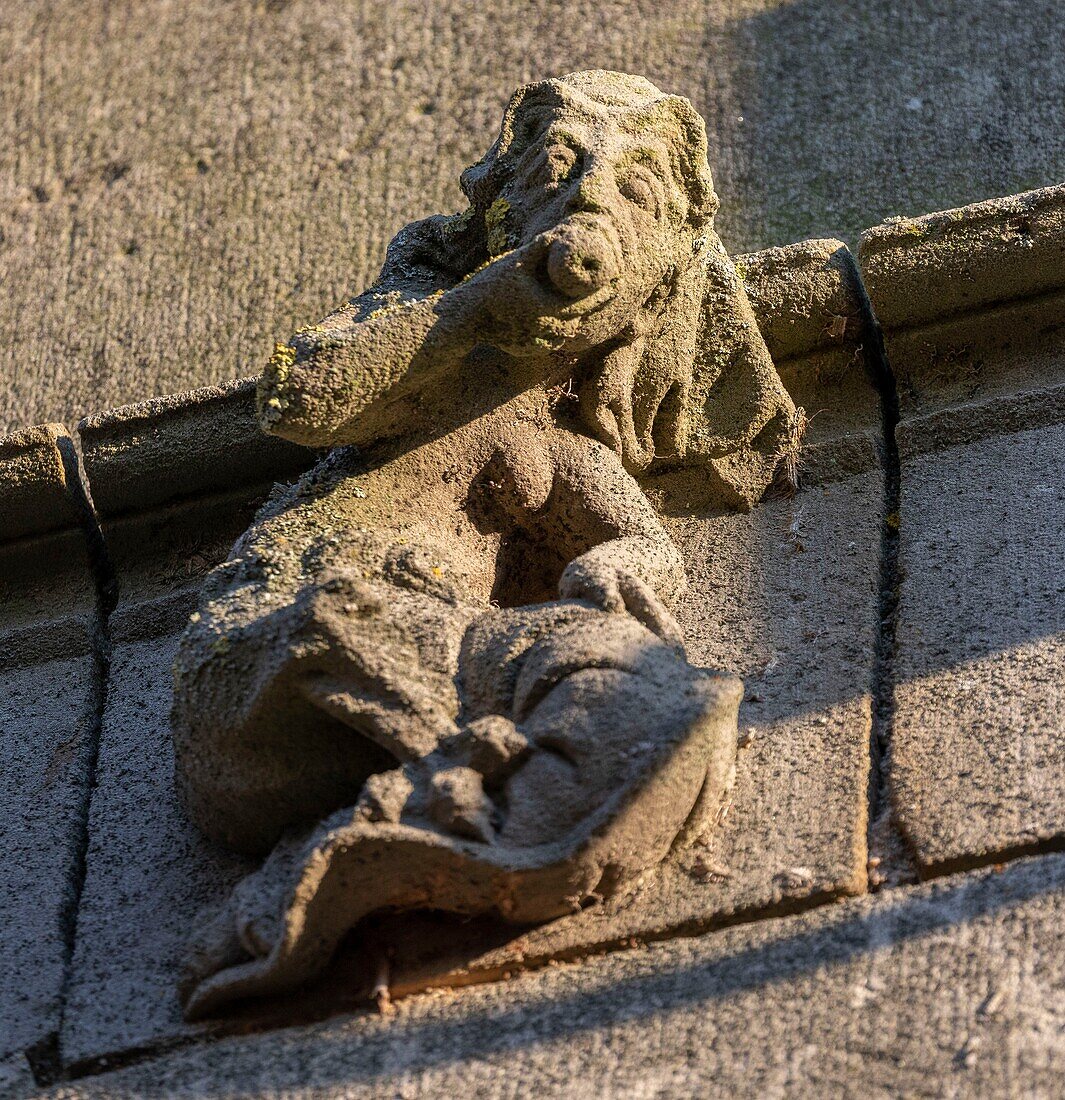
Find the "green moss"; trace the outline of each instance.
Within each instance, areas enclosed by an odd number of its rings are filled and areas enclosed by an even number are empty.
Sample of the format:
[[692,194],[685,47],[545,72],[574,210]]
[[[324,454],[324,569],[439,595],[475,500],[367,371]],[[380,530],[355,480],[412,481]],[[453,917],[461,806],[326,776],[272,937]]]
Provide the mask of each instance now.
[[470,223],[474,216],[474,209],[471,205],[465,211],[446,217],[440,229],[446,234],[457,234],[467,227]]
[[485,214],[485,223],[487,235],[487,246],[490,255],[495,256],[507,251],[509,244],[508,236],[504,226],[505,220],[510,210],[510,205],[505,198],[500,197],[494,201]]

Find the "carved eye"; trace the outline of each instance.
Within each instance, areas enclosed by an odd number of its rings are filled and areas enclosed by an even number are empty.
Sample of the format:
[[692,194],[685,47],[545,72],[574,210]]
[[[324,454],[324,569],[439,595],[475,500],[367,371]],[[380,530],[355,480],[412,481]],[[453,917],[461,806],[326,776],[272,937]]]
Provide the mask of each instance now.
[[618,185],[619,190],[623,196],[635,205],[656,216],[658,215],[659,207],[658,191],[651,179],[645,174],[635,170],[620,178]]
[[580,166],[580,155],[569,146],[559,143],[548,146],[547,155],[552,183],[559,184],[567,181],[579,172]]
[[553,143],[538,149],[531,149],[526,153],[524,175],[529,184],[534,187],[555,190],[570,179],[580,170],[580,155],[568,146],[561,143]]

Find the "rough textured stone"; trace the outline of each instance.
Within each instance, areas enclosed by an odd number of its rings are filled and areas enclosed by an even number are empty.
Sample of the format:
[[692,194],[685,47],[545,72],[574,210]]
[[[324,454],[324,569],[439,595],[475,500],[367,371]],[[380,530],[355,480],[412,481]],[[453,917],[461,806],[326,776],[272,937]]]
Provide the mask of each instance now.
[[799,481],[838,480],[843,474],[864,472],[880,464],[882,445],[877,371],[869,329],[867,301],[855,259],[841,241],[828,239],[804,241],[737,258],[737,265],[772,357],[795,404],[803,410],[800,422],[804,445],[800,460]]
[[[891,757],[891,776],[896,815],[924,869],[941,871],[998,858],[1065,838],[1065,730],[1058,718],[1065,706],[1065,423],[1050,427],[998,436],[902,461],[901,561],[904,574],[897,631],[896,714]],[[1003,401],[986,412],[994,418]]]
[[[117,602],[107,624],[113,649],[100,735],[99,760],[90,816],[90,838],[62,1042],[63,1056],[70,1061],[140,1044],[166,1030],[177,1010],[174,976],[180,951],[204,897],[223,892],[249,868],[238,859],[210,846],[187,822],[174,797],[169,717],[174,649],[206,574],[250,520],[273,481],[312,461],[314,453],[261,437],[254,429],[251,388],[244,386],[177,396],[117,411],[86,424],[83,448],[117,585]],[[228,473],[225,492],[218,492],[220,472]]]
[[84,450],[86,475],[92,487],[94,505],[100,516],[113,517],[127,511],[143,512],[179,499],[226,493],[240,486],[264,484],[306,468],[314,454],[305,448],[262,433],[254,416],[254,382],[247,379],[179,394],[168,395],[87,417],[80,422],[77,430]]
[[168,1034],[178,1013],[176,975],[203,898],[224,894],[251,866],[207,842],[187,820],[174,795],[168,718],[171,692],[171,669],[178,636],[174,633],[132,639],[116,638],[112,655],[94,795],[91,810],[86,884],[78,917],[76,948],[65,1010],[62,1049],[64,1059],[71,1062],[136,1047]]
[[78,525],[82,515],[69,438],[61,428],[48,426],[27,430],[0,442],[0,678],[0,828],[4,854],[0,864],[0,1057],[12,1055],[11,1065],[24,1068],[24,1052],[44,1063],[51,1057],[59,1022],[60,1002],[77,891],[85,812],[89,792],[99,685],[94,651],[95,591],[85,535]]
[[[853,270],[830,241],[746,259],[766,317],[779,307],[792,280],[801,279],[817,327],[793,310],[794,321],[769,332],[771,346],[798,392],[815,394],[809,405],[832,430],[815,446],[806,491],[739,516],[699,518],[690,511],[666,520],[694,583],[679,613],[692,636],[695,660],[734,669],[749,679],[752,694],[742,725],[753,727],[741,754],[736,792],[720,843],[648,882],[631,904],[596,908],[518,938],[491,928],[424,920],[393,944],[392,986],[397,995],[428,984],[484,980],[521,965],[539,965],[553,958],[800,907],[863,888],[870,687],[876,616],[877,554],[881,506],[879,473],[850,476],[842,444],[872,431],[879,415],[876,396],[856,357],[861,327],[849,320],[843,333],[829,330],[833,316],[858,315]],[[222,498],[209,508],[203,501],[103,521],[125,594],[111,620],[116,643],[114,706],[105,725],[89,872],[64,1052],[75,1062],[184,1035],[176,994],[178,938],[199,906],[219,899],[238,864],[215,857],[181,825],[171,796],[170,758],[160,746],[163,699],[137,704],[138,693],[160,691],[171,653],[166,635],[180,627],[203,570],[224,551],[226,534],[240,523]],[[297,1010],[320,1013],[365,993],[367,973],[355,960],[344,959],[326,984]],[[121,886],[125,866],[150,888],[123,894],[123,920],[107,920],[108,892]],[[136,450],[121,445],[122,463],[111,468],[87,447],[86,464],[104,478],[109,467],[137,482]],[[168,846],[202,865],[156,858]],[[194,415],[182,423],[181,439],[199,437]],[[139,706],[147,715],[143,735],[129,715]],[[158,451],[159,427],[138,430]],[[782,603],[795,612],[774,614]]]
[[[750,516],[676,517],[666,525],[684,556],[691,584],[677,611],[693,662],[740,674],[746,686],[736,784],[718,836],[665,864],[631,895],[518,935],[501,936],[498,929],[421,919],[395,934],[369,928],[364,934],[381,954],[390,953],[394,995],[431,985],[462,984],[634,941],[644,941],[791,910],[863,890],[866,879],[867,798],[881,491],[876,475],[811,488],[792,500],[763,505]],[[365,975],[344,961],[326,984],[333,997]]]
[[898,889],[780,921],[769,921],[560,968],[475,990],[411,998],[392,1016],[363,1016],[191,1048],[116,1072],[63,1085],[48,1094],[57,1100],[226,1096],[285,1097],[428,1096],[470,1094],[487,1097],[592,1095],[749,1097],[826,1095],[1037,1098],[1056,1097],[1065,1065],[1065,971],[1057,936],[1065,914],[1065,856],[1048,856],[923,887]]
[[[862,889],[864,884],[871,678],[877,600],[875,571],[881,505],[879,481],[869,476],[817,487],[744,516],[673,520],[669,530],[684,552],[693,584],[677,614],[689,633],[693,661],[738,672],[749,684],[741,725],[748,742],[740,754],[736,786],[720,840],[651,877],[635,895],[516,936],[485,924],[418,918],[396,932],[366,929],[366,940],[394,953],[391,981],[395,996],[432,985],[491,980],[502,973],[617,945],[802,907]],[[104,729],[86,889],[64,1049],[65,1058],[77,1062],[207,1029],[182,1024],[176,990],[182,945],[199,907],[215,902],[249,865],[209,846],[193,833],[173,798],[170,749],[164,730],[173,636],[127,646],[117,639],[112,688]],[[366,997],[365,949],[341,961],[325,983],[287,1011],[316,1013]],[[285,1008],[267,1006],[265,1019],[284,1017]],[[783,618],[771,612],[783,602],[794,610]]]
[[61,448],[70,446],[69,436],[61,425],[50,424],[26,428],[0,440],[0,539],[7,541],[40,534],[53,530],[77,525],[80,516],[67,483],[69,455],[65,461]]
[[865,0],[687,0],[657,7],[635,0],[577,0],[560,16],[556,2],[504,0],[472,10],[465,3],[368,5],[359,1],[156,0],[147,8],[98,3],[58,6],[37,1],[6,5],[0,19],[0,53],[5,59],[0,107],[0,263],[6,279],[0,302],[0,423],[14,428],[41,419],[66,419],[147,396],[252,373],[278,337],[371,281],[395,228],[419,216],[458,209],[457,175],[490,137],[506,94],[525,78],[597,66],[637,72],[692,99],[709,124],[718,185],[736,200],[719,227],[729,251],[745,251],[816,235],[849,236],[889,214],[919,212],[1060,181],[1065,169],[1061,107],[1063,27],[1057,0],[931,0],[916,7]]
[[346,935],[374,914],[428,909],[528,926],[615,899],[697,836],[708,842],[733,774],[741,681],[689,663],[670,606],[684,582],[683,562],[636,479],[656,472],[707,508],[751,510],[800,448],[796,410],[776,370],[743,286],[713,227],[719,203],[708,166],[705,124],[688,102],[635,75],[594,70],[522,85],[510,97],[495,143],[460,178],[468,210],[407,225],[392,241],[378,282],[276,348],[257,387],[257,410],[264,432],[333,450],[287,492],[276,494],[207,582],[174,664],[174,768],[183,806],[208,837],[265,860],[192,939],[183,997],[190,1018],[230,1010],[232,1001],[291,992],[324,972]]
[[[878,321],[887,332],[933,326],[1005,302],[1062,292],[1062,268],[1065,263],[1065,184],[912,218],[899,218],[870,229],[861,235],[860,256],[867,291],[876,305]],[[921,373],[928,381],[946,382],[927,363],[899,363],[900,377]],[[991,332],[984,339],[1001,340],[1002,334]],[[933,329],[924,339],[935,340],[939,330]],[[906,360],[910,359],[908,344],[900,352]]]
[[15,1100],[39,1092],[30,1064],[23,1054],[18,1054],[8,1057],[0,1057],[0,1094],[7,1100]]
[[[1062,382],[1062,353],[1065,319],[1065,189],[1064,185],[911,219],[896,220],[866,231],[859,245],[859,259],[868,292],[884,332],[886,350],[897,384],[902,420],[925,439],[918,449],[936,446],[927,429],[939,425],[941,446],[950,444],[948,428],[971,438],[973,422],[981,418],[973,408],[998,398],[1054,388]],[[1053,422],[1053,412],[1023,407],[1005,404],[1016,426]],[[958,409],[943,420],[926,420],[938,411]],[[992,413],[984,431],[1000,430]]]
[[893,665],[894,715],[888,769],[892,808],[923,873],[938,873],[1060,843],[1065,833],[1065,744],[1057,715],[1062,703],[1065,535],[1061,448],[1065,433],[1065,189],[1060,186],[873,228],[863,235],[859,254],[870,297],[884,330],[886,352],[898,384],[901,422],[896,433],[900,460],[899,600]]

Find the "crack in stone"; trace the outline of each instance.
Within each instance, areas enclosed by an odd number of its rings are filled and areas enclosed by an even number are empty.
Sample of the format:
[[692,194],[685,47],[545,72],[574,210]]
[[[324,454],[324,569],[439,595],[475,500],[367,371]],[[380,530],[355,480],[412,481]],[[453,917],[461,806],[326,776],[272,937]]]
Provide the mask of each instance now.
[[895,668],[897,615],[901,580],[899,558],[901,471],[896,432],[900,417],[896,380],[888,359],[882,333],[864,286],[860,281],[863,305],[870,337],[866,361],[871,378],[880,395],[882,466],[884,474],[884,508],[881,532],[878,623],[874,665],[868,825],[869,891],[918,881],[914,857],[894,818],[891,802],[889,773],[891,746],[895,715]]
[[87,871],[90,813],[109,678],[110,648],[108,620],[117,600],[117,582],[88,486],[88,479],[73,441],[62,436],[57,442],[63,465],[67,488],[79,514],[95,591],[95,606],[90,630],[93,667],[92,692],[88,709],[89,726],[83,794],[77,810],[77,836],[75,860],[69,874],[67,899],[62,922],[64,969],[60,998],[60,1017],[57,1029],[24,1053],[37,1086],[47,1087],[67,1078],[61,1051],[61,1037],[76,942],[77,919]]

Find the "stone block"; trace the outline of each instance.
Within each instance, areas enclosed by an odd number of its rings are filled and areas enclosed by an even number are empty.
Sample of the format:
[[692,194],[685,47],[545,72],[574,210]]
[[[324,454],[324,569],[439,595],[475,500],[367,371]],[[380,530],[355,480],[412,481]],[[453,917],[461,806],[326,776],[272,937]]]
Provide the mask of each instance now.
[[479,989],[410,998],[391,1015],[364,1014],[257,1036],[234,1037],[162,1055],[117,1072],[71,1082],[46,1094],[54,1100],[87,1100],[95,1097],[312,1096],[324,1098],[451,1096],[506,1097],[620,1096],[795,1097],[808,1096],[1046,1098],[1060,1095],[1065,1049],[1062,1045],[1065,962],[1057,941],[1065,913],[1065,856],[1055,854],[920,886],[882,892],[777,921],[767,921],[551,969]]
[[117,601],[107,623],[112,650],[90,822],[86,872],[62,1042],[63,1058],[69,1062],[132,1048],[171,1032],[180,1015],[174,983],[182,949],[202,904],[223,895],[250,866],[205,841],[186,820],[173,793],[169,716],[174,646],[196,602],[204,574],[226,554],[276,480],[287,479],[314,460],[314,453],[261,435],[252,414],[252,386],[247,382],[161,399],[85,420],[81,429],[84,462],[117,584]]
[[39,1091],[35,1078],[28,1060],[22,1053],[0,1058],[0,1094],[7,1100],[18,1100]]
[[86,511],[71,441],[61,425],[31,428],[0,441],[0,756],[0,833],[5,847],[0,869],[0,1064],[23,1073],[29,1061],[45,1067],[53,1059],[78,888],[101,684],[96,629],[96,590],[83,523]]
[[860,252],[871,298],[884,329],[886,353],[899,384],[899,599],[893,664],[894,714],[888,772],[893,812],[924,874],[942,873],[1060,844],[1065,836],[1065,731],[1060,720],[1065,669],[1065,501],[1062,452],[1065,430],[1065,187],[1056,187],[870,230]]
[[310,458],[307,449],[261,432],[254,414],[255,379],[244,379],[185,393],[168,395],[84,418],[77,428],[84,448],[86,472],[93,489],[94,505],[102,516],[113,517],[130,510],[141,513],[177,499],[229,493],[236,487],[257,486],[304,469]]
[[1054,386],[1061,381],[1061,335],[1065,320],[1065,184],[912,219],[896,219],[866,231],[860,241],[859,260],[866,288],[884,335],[887,354],[896,380],[903,421],[927,415],[935,411]]
[[86,885],[78,918],[76,949],[66,1009],[62,1048],[64,1061],[73,1062],[138,1047],[173,1033],[180,1014],[175,985],[182,951],[201,907],[208,898],[221,897],[252,866],[207,842],[187,821],[173,793],[169,716],[172,662],[178,634],[171,632],[141,636],[125,632],[114,641],[90,824]]
[[922,455],[910,455],[905,427],[902,432],[901,561],[904,572],[896,637],[896,714],[890,766],[896,816],[925,871],[943,872],[1062,842],[1065,832],[1065,726],[1059,718],[1065,708],[1065,423],[985,439]]
[[806,480],[838,479],[845,473],[862,473],[880,465],[881,435],[879,396],[867,301],[854,257],[841,241],[827,239],[805,241],[740,257],[736,260],[760,327],[779,372],[796,405],[802,408],[806,422],[802,463]]

